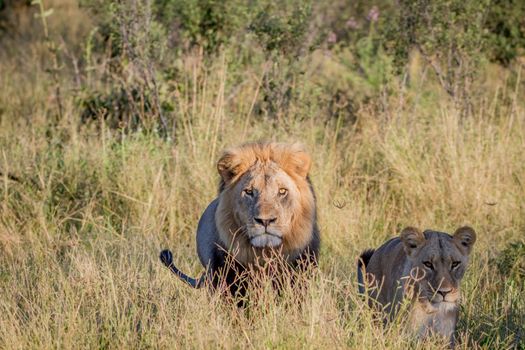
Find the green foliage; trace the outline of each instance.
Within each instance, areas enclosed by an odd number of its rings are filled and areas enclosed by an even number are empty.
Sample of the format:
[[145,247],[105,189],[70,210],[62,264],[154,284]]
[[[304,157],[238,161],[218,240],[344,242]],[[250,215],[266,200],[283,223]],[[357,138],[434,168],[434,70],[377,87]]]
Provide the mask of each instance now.
[[493,0],[490,5],[485,24],[487,43],[487,53],[490,59],[507,65],[516,58],[525,54],[525,2],[521,0]]
[[452,1],[440,0],[436,1],[422,0],[415,1],[400,1],[400,23],[398,35],[403,36],[406,44],[416,45],[430,55],[449,49],[456,53],[460,53],[460,50],[465,50],[465,54],[479,49],[484,15],[484,10],[489,3],[470,0],[462,1],[456,0]]
[[308,41],[307,36],[312,13],[311,2],[291,1],[284,4],[269,3],[261,7],[254,17],[249,26],[250,33],[254,34],[260,47],[267,65],[267,70],[262,79],[262,98],[256,106],[256,112],[266,117],[278,118],[286,114],[291,101],[295,99],[299,92],[295,85],[300,78],[303,67],[299,56],[310,49],[311,42]]
[[152,104],[150,95],[141,93],[139,89],[135,88],[128,90],[121,88],[115,91],[111,91],[107,94],[97,91],[90,92],[78,97],[78,105],[82,108],[81,121],[84,124],[100,119],[104,120],[107,126],[112,129],[120,129],[124,131],[131,131],[136,130],[142,125],[141,121],[141,117],[152,112]]
[[158,78],[156,73],[158,66],[162,64],[167,47],[167,36],[165,27],[153,17],[154,9],[150,1],[137,1],[132,4],[110,2],[103,0],[86,0],[81,3],[97,16],[97,31],[92,31],[87,41],[85,57],[89,68],[97,65],[96,58],[105,55],[109,62],[104,68],[102,79],[92,86],[86,86],[77,92],[76,103],[82,109],[80,121],[85,123],[91,120],[105,120],[110,128],[127,132],[142,129],[150,131],[160,129],[165,136],[168,132],[168,121],[164,115],[163,101],[161,101]]
[[80,5],[92,14],[97,28],[97,34],[91,43],[91,49],[100,52],[109,52],[111,58],[119,58],[118,64],[124,65],[137,59],[155,62],[161,61],[166,47],[166,27],[154,17],[155,9],[149,1],[136,1],[132,5],[104,0],[81,0]]
[[329,31],[333,33],[338,44],[353,46],[358,41],[370,35],[371,32],[375,32],[376,37],[386,38],[390,30],[395,30],[395,26],[388,27],[390,23],[395,23],[399,9],[392,1],[386,0],[380,0],[372,2],[364,0],[328,3],[316,3],[317,10],[323,13],[324,21],[328,24],[323,26],[323,34]]
[[372,34],[356,42],[352,47],[340,46],[334,48],[332,57],[321,66],[320,72],[314,81],[324,94],[316,98],[326,99],[324,105],[329,108],[329,114],[335,118],[339,118],[346,124],[355,122],[358,110],[366,106],[374,106],[380,98],[381,94],[391,90],[395,84],[394,67],[391,56],[386,53],[381,43]]
[[191,46],[199,45],[204,48],[206,52],[211,53],[215,52],[223,45],[229,42],[245,26],[247,19],[247,12],[248,6],[245,1],[237,0],[230,1],[210,0],[155,0],[157,15],[168,29],[178,31],[173,36],[175,39],[175,44],[188,41]]
[[474,78],[482,58],[483,48],[483,21],[489,4],[488,0],[479,1],[475,0],[438,0],[434,1],[426,0],[401,0],[398,21],[398,29],[394,34],[394,51],[398,62],[407,60],[411,49],[416,48],[423,56],[434,71],[440,83],[447,93],[462,103],[468,98],[466,91]]
[[376,94],[380,92],[382,87],[389,83],[392,79],[393,66],[391,57],[388,56],[383,47],[383,43],[372,33],[368,36],[363,38],[356,43],[355,52],[355,60],[350,68],[355,72],[361,72],[362,80],[363,84],[366,85],[366,90]]
[[202,48],[205,59],[213,61],[225,50],[236,52],[239,58],[229,69],[242,72],[244,65],[263,60],[267,64],[262,78],[260,98],[255,101],[254,109],[258,114],[273,117],[285,114],[291,102],[310,89],[298,85],[309,64],[305,54],[317,49],[329,49],[336,63],[348,71],[331,78],[323,72],[312,79],[323,93],[317,96],[326,101],[334,116],[343,115],[343,120],[355,120],[354,112],[365,105],[377,105],[381,94],[396,87],[400,83],[411,84],[408,67],[411,55],[415,50],[423,57],[435,80],[452,99],[464,116],[472,112],[471,89],[486,58],[507,63],[518,55],[523,46],[522,35],[521,6],[497,1],[488,7],[490,0],[418,0],[414,1],[402,0],[396,6],[388,1],[378,1],[373,4],[366,1],[326,3],[312,0],[307,1],[289,0],[278,3],[262,0],[253,1],[173,0],[137,1],[132,5],[103,0],[83,0],[83,4],[92,10],[99,26],[98,34],[92,41],[92,50],[111,54],[108,76],[120,82],[115,86],[107,86],[103,89],[84,89],[95,94],[85,105],[93,105],[93,101],[110,91],[108,100],[121,89],[145,91],[144,99],[149,101],[160,122],[162,112],[159,91],[168,89],[162,80],[153,82],[152,78],[166,75],[173,67],[173,60],[196,47]]
[[277,53],[283,55],[290,55],[297,56],[304,46],[312,9],[310,1],[293,2],[287,6],[282,6],[282,4],[271,3],[259,11],[248,28],[256,35],[259,43],[269,55]]

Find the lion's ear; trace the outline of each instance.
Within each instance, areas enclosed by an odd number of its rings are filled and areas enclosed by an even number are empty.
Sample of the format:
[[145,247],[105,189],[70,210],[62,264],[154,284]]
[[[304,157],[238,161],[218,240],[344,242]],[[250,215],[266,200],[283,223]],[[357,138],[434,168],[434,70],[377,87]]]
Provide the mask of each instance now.
[[306,178],[309,172],[311,165],[311,159],[310,155],[306,152],[302,151],[295,154],[294,157],[296,161],[296,171],[298,175],[304,178]]
[[405,251],[407,255],[411,255],[415,250],[419,248],[424,244],[425,240],[425,236],[421,231],[416,228],[412,227],[407,227],[403,229],[400,235],[400,238],[404,246]]
[[223,154],[217,163],[217,169],[224,182],[228,184],[238,175],[244,172],[247,168],[244,161],[242,152],[235,152],[235,150],[226,150]]
[[303,178],[306,178],[309,172],[311,165],[311,158],[305,149],[303,145],[298,143],[299,144],[292,144],[285,152],[283,159],[281,159],[281,166],[286,169],[294,173]]
[[455,232],[453,236],[454,241],[461,251],[462,251],[466,254],[470,254],[473,246],[476,241],[476,233],[473,228],[468,226],[459,227]]

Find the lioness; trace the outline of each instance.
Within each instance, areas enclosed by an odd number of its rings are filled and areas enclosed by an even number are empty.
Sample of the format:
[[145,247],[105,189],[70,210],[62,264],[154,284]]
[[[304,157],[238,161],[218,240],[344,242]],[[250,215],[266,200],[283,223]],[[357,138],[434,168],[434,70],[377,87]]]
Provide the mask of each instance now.
[[[446,233],[428,230],[422,233],[416,228],[408,227],[403,230],[398,238],[394,238],[388,241],[376,250],[367,250],[362,253],[358,262],[358,275],[359,291],[363,294],[367,288],[372,301],[376,300],[391,317],[395,315],[403,298],[410,298],[412,302],[410,312],[410,323],[413,330],[420,338],[430,334],[436,334],[448,338],[453,346],[453,337],[458,315],[458,305],[460,294],[459,286],[468,264],[468,257],[476,240],[476,232],[471,228],[466,226],[457,229],[453,236]],[[366,271],[366,281],[363,281],[363,266]]]
[[214,289],[226,284],[232,295],[244,295],[246,286],[244,279],[239,277],[248,269],[255,265],[264,266],[268,256],[277,255],[290,266],[295,267],[316,264],[320,242],[320,238],[316,215],[316,202],[313,189],[308,177],[311,159],[300,144],[250,143],[226,150],[217,163],[217,168],[221,178],[218,197],[210,203],[200,219],[197,230],[197,251],[201,262],[207,271],[197,280],[189,277],[181,272],[173,265],[171,252],[167,250],[161,252],[160,259],[180,278],[194,288],[200,288],[206,283]]

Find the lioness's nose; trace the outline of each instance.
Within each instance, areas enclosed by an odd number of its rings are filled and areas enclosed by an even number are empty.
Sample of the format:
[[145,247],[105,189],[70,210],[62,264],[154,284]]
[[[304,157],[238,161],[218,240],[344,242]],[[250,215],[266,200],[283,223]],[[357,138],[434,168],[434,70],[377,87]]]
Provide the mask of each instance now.
[[258,224],[263,225],[266,229],[272,222],[273,224],[276,220],[275,216],[274,218],[254,218],[254,219]]

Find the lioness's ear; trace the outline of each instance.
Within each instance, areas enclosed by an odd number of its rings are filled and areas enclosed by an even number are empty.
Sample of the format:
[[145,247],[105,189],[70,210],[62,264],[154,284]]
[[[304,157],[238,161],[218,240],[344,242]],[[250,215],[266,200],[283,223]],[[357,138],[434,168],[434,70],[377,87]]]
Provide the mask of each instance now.
[[459,248],[461,250],[466,254],[470,254],[472,247],[476,241],[476,234],[473,228],[468,226],[464,226],[457,229],[453,235],[453,239],[456,244]]
[[423,233],[416,228],[412,227],[407,227],[403,229],[400,235],[400,238],[404,246],[405,252],[410,255],[425,242],[425,238]]
[[217,164],[217,168],[220,175],[225,183],[229,184],[231,180],[239,174],[244,173],[247,169],[246,162],[243,157],[243,152],[237,152],[234,150],[228,150],[223,153]]
[[311,158],[304,148],[304,146],[299,143],[287,146],[282,155],[282,159],[280,161],[282,168],[291,171],[301,177],[306,178],[309,172],[311,165]]

